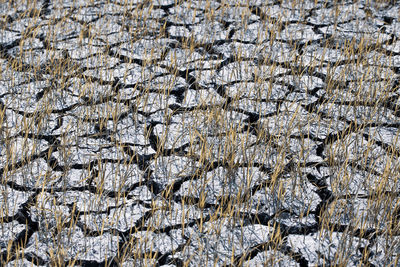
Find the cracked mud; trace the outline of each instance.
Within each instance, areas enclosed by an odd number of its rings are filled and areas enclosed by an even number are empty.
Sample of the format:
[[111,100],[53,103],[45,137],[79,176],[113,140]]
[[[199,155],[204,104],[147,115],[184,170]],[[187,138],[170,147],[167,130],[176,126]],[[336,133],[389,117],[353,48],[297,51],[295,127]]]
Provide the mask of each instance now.
[[1,209],[0,258],[2,265],[32,266],[187,266],[291,266],[340,265],[398,266],[400,254],[400,81],[400,5],[394,1],[183,1],[164,0],[144,1],[39,1],[4,1],[0,5],[0,138]]

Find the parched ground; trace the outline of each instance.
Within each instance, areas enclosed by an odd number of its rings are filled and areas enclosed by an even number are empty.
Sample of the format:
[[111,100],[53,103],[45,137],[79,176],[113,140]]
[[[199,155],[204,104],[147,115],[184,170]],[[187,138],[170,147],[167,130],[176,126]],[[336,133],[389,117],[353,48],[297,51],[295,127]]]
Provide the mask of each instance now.
[[227,1],[124,0],[86,1],[1,1],[0,6],[0,260],[2,266],[349,266],[400,266],[400,4],[396,1],[279,1],[259,0]]

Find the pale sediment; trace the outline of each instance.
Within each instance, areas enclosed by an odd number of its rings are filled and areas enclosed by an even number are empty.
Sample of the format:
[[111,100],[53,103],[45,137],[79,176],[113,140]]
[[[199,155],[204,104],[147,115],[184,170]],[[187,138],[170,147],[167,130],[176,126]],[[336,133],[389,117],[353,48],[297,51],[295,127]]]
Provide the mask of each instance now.
[[339,1],[335,4],[307,0],[292,6],[291,1],[181,1],[98,1],[88,4],[84,1],[37,1],[35,6],[0,3],[0,75],[1,127],[0,162],[1,186],[0,243],[2,264],[24,266],[29,263],[39,265],[68,264],[73,261],[82,266],[197,265],[201,262],[208,266],[265,265],[299,266],[330,265],[357,265],[394,266],[399,264],[400,246],[400,160],[400,88],[400,8],[398,4],[375,3],[371,1]]

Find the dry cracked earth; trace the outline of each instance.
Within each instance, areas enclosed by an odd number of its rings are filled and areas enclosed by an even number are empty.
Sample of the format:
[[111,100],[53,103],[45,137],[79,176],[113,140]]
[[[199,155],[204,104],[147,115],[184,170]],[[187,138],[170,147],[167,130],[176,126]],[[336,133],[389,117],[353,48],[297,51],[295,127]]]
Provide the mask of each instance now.
[[0,85],[1,137],[0,156],[1,192],[0,261],[7,266],[311,266],[399,266],[400,244],[400,160],[399,128],[400,124],[400,4],[393,1],[242,1],[176,1],[172,0],[134,1],[2,1],[0,5]]

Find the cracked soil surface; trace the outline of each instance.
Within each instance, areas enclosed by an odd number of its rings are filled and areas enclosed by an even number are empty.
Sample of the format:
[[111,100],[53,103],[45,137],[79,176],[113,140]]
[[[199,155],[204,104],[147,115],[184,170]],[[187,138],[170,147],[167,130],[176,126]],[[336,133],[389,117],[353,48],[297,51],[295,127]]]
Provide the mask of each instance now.
[[258,1],[193,1],[157,0],[63,1],[38,0],[34,1],[0,1],[0,189],[0,260],[2,265],[13,266],[330,266],[399,266],[400,250],[400,81],[400,4],[395,1]]

